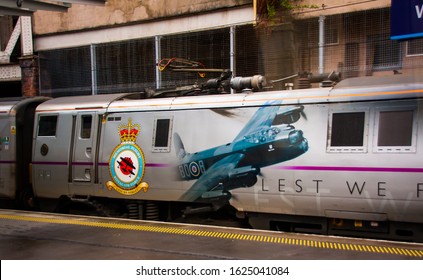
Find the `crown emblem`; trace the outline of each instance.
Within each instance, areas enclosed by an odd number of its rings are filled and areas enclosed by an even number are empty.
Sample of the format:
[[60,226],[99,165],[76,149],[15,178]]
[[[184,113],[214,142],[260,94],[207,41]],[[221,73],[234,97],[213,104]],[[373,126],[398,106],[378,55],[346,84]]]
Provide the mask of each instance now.
[[132,124],[132,120],[130,117],[127,125],[123,124],[119,125],[118,130],[119,128],[119,134],[121,142],[136,142],[136,140],[140,130],[140,125],[138,124]]

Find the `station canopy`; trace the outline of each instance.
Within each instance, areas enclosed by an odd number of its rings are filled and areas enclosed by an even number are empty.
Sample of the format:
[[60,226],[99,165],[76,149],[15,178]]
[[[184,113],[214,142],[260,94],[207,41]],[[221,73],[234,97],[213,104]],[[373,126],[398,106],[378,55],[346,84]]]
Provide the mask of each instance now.
[[70,8],[72,4],[93,5],[104,5],[107,0],[76,0],[54,1],[25,0],[0,0],[0,16],[10,15],[11,16],[32,16],[33,12],[40,10],[60,12],[67,12],[68,8]]

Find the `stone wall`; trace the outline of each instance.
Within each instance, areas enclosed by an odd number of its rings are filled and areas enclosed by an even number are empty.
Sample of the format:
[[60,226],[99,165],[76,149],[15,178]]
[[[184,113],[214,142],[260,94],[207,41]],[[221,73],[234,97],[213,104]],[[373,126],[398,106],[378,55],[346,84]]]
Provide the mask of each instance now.
[[308,9],[300,9],[294,11],[295,17],[299,19],[319,16],[321,15],[325,16],[339,14],[348,13],[365,10],[369,10],[373,9],[391,7],[391,0],[322,0],[302,0],[297,2],[301,5],[313,5],[318,6],[318,8]]
[[233,8],[248,5],[252,6],[253,0],[150,0],[108,0],[104,6],[95,6],[74,4],[69,8],[67,13],[40,11],[35,12],[33,17],[34,35],[42,35],[107,27],[115,26],[147,21],[157,20],[200,13],[204,13],[221,9]]

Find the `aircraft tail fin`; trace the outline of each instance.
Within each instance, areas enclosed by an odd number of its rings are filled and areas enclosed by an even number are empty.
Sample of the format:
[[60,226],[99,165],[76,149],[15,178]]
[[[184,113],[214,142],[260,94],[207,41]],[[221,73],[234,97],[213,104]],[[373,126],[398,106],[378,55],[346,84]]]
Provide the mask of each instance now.
[[174,142],[176,154],[179,159],[181,159],[185,157],[186,153],[183,143],[178,133],[174,133]]

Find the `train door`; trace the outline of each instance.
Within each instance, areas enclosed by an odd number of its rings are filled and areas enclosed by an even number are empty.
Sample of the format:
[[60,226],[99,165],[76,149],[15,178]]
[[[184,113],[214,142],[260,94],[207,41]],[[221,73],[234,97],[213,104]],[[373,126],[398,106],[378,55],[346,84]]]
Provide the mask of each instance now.
[[96,125],[98,116],[95,112],[82,112],[74,116],[73,135],[73,140],[71,146],[71,169],[69,190],[70,194],[81,195],[87,195],[92,194],[93,191],[91,187],[95,183],[96,165],[95,159],[97,131]]
[[41,198],[58,198],[63,195],[67,195],[69,180],[70,159],[69,152],[72,140],[72,124],[73,116],[65,112],[61,113],[55,112],[43,112],[36,115],[37,127],[36,125],[35,136],[33,147],[32,170],[33,186],[35,194]]

